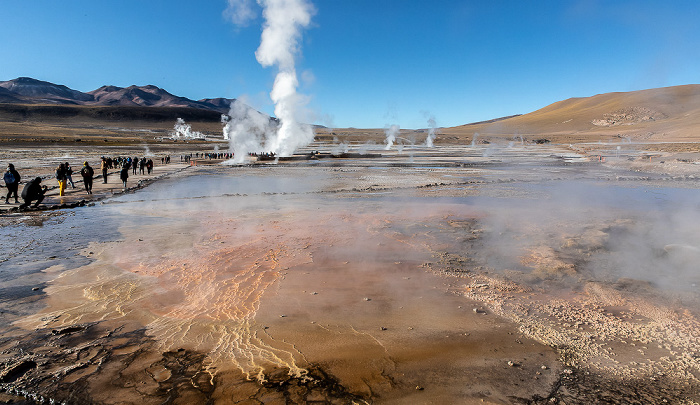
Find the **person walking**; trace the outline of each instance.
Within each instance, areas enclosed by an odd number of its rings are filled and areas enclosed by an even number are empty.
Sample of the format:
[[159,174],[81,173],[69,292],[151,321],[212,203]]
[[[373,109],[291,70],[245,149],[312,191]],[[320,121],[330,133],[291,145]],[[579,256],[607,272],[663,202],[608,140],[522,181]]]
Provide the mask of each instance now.
[[108,163],[105,157],[102,157],[101,164],[101,168],[103,179],[103,183],[106,184],[107,184],[108,167]]
[[10,197],[14,194],[14,198],[16,205],[18,202],[18,194],[17,192],[21,177],[19,173],[15,169],[13,164],[8,164],[7,170],[4,175],[3,179],[8,190],[6,197],[5,204],[9,204]]
[[[72,175],[73,171],[68,162],[65,162],[64,167],[65,167],[66,175],[67,182],[69,182],[73,190],[75,187],[75,185],[72,179]],[[67,184],[66,183],[66,188],[67,186]]]
[[19,209],[23,209],[30,206],[32,201],[36,199],[35,208],[44,200],[44,195],[47,190],[46,186],[42,186],[41,183],[42,179],[40,177],[36,177],[36,178],[28,182],[25,186],[21,194],[21,196],[24,201],[24,203],[20,205]]
[[67,180],[66,175],[66,171],[64,163],[61,163],[57,168],[55,172],[55,178],[57,179],[59,187],[59,196],[64,196],[65,194],[66,182]]
[[124,164],[120,172],[120,178],[123,182],[124,187],[125,191],[127,187],[127,180],[129,176],[129,174],[130,164]]
[[80,172],[80,173],[83,178],[84,186],[87,194],[92,194],[92,187],[94,171],[87,161],[85,161],[83,167]]

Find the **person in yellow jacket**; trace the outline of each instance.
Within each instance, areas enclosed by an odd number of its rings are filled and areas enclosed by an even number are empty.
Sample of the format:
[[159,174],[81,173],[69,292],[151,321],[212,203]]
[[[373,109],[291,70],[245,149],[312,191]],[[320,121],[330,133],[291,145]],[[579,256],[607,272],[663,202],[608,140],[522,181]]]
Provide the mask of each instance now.
[[63,196],[65,195],[65,191],[67,179],[67,174],[65,166],[62,162],[57,168],[55,174],[55,176],[58,182],[59,188],[59,196]]

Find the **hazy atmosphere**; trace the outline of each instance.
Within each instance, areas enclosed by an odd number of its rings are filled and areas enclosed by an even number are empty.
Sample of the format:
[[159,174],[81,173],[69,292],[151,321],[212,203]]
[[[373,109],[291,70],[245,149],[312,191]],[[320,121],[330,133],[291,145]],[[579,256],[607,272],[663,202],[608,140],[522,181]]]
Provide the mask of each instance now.
[[578,405],[601,404],[700,404],[700,107],[698,2],[586,1],[569,2],[265,0],[171,1],[9,1],[2,1],[0,80],[0,217],[0,404],[180,405],[402,404]]

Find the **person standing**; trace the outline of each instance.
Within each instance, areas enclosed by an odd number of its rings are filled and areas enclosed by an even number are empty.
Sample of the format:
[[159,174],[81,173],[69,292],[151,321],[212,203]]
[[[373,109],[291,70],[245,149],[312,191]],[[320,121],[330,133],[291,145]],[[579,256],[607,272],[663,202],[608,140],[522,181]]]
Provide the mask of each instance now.
[[28,182],[25,186],[21,195],[24,201],[24,203],[20,205],[19,209],[23,209],[29,206],[33,200],[37,200],[34,206],[36,208],[43,201],[45,193],[47,189],[46,186],[41,186],[41,177],[36,177],[36,178]]
[[107,183],[108,167],[108,163],[105,157],[102,157],[101,164],[101,168],[103,179],[103,183],[105,184]]
[[19,183],[21,178],[19,174],[15,169],[13,164],[8,164],[8,167],[3,179],[8,190],[6,197],[5,204],[9,204],[10,197],[14,194],[15,203],[18,204],[18,192],[17,194]]
[[92,187],[94,171],[86,160],[83,167],[80,172],[80,173],[83,178],[84,186],[87,194],[92,194]]
[[62,162],[57,168],[55,172],[55,176],[58,182],[59,188],[59,196],[65,196],[66,180],[67,182],[65,165]]
[[[69,182],[71,185],[72,189],[76,188],[72,179],[72,175],[73,171],[68,162],[65,162],[64,167],[65,167],[66,175],[67,182]],[[67,184],[66,183],[66,188],[67,186]]]
[[131,163],[132,163],[132,174],[135,175],[137,174],[138,165],[139,159],[136,157],[134,157]]
[[123,182],[124,188],[125,190],[127,187],[127,180],[129,176],[129,173],[130,165],[131,164],[125,163],[122,168],[120,172],[120,178]]

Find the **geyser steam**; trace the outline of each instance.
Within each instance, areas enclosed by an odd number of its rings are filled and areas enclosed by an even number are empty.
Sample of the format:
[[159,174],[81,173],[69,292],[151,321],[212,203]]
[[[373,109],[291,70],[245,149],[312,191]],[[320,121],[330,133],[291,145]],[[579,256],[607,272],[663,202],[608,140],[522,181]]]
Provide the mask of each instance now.
[[[280,121],[278,126],[266,126],[262,140],[254,133],[236,133],[230,132],[224,135],[229,137],[231,146],[239,161],[248,152],[251,145],[263,143],[262,148],[266,151],[275,153],[281,156],[289,156],[298,148],[306,145],[313,141],[314,135],[312,128],[307,124],[301,123],[299,119],[307,98],[297,93],[298,81],[295,66],[295,57],[299,50],[299,42],[302,29],[308,27],[315,9],[312,4],[305,0],[256,0],[263,9],[262,14],[265,20],[260,45],[255,54],[258,62],[264,67],[276,66],[278,70],[270,96],[275,105],[275,115]],[[235,23],[241,25],[255,16],[251,11],[251,0],[229,0],[229,5],[225,13]],[[242,110],[232,103],[228,125],[236,126],[242,121],[241,127],[251,126],[251,114],[238,115]]]
[[386,143],[385,150],[390,150],[396,140],[396,138],[400,131],[400,126],[396,124],[392,125],[385,128],[385,141]]
[[176,124],[175,124],[173,132],[171,132],[171,138],[176,139],[204,139],[205,135],[200,132],[196,131],[192,131],[191,125],[187,124],[182,118],[177,118]]
[[436,137],[436,132],[437,124],[436,120],[434,116],[430,116],[428,119],[428,134],[425,141],[425,145],[428,147],[433,147],[434,145],[434,141]]
[[229,115],[222,116],[222,121],[225,125],[223,131],[225,139],[229,140],[231,147],[234,151],[234,155],[233,159],[234,163],[243,163],[249,152],[260,152],[263,148],[263,142],[266,135],[275,131],[274,124],[267,116],[251,108],[244,103],[238,100],[234,100],[231,104]]

